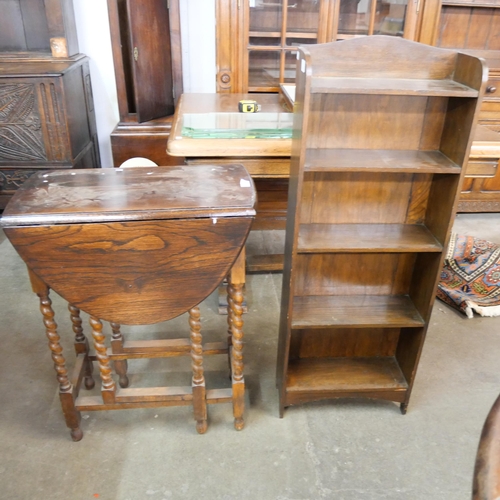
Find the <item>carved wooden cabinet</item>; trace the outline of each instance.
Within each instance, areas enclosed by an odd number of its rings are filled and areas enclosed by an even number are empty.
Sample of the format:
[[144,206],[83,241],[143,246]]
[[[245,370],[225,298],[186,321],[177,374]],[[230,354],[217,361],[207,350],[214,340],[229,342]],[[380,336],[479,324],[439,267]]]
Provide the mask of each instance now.
[[0,24],[0,209],[3,209],[15,190],[32,174],[41,169],[68,168],[89,168],[100,167],[100,163],[88,58],[78,52],[72,2],[68,0],[52,0],[48,3],[41,0],[4,0],[1,7]]
[[160,165],[170,165],[182,163],[182,159],[167,156],[166,146],[170,133],[175,104],[182,91],[179,0],[108,0],[108,8],[120,120],[111,135],[111,142],[114,166],[118,166],[131,157],[146,157]]
[[217,59],[218,71],[217,78],[218,90],[224,92],[270,92],[279,90],[280,83],[293,83],[295,79],[295,59],[298,45],[321,43],[379,34],[415,39],[417,28],[417,12],[418,2],[414,0],[232,0],[217,0],[217,36],[218,44]]

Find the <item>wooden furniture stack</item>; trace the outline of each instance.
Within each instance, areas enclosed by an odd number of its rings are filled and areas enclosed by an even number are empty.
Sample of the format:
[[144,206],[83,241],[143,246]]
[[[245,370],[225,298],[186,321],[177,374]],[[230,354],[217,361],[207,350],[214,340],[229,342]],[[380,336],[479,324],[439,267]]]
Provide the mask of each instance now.
[[1,7],[0,24],[0,210],[4,208],[15,190],[30,176],[41,169],[70,168],[89,168],[100,167],[100,161],[88,59],[78,51],[72,2],[68,0],[55,0],[48,2],[41,0],[4,0]]
[[[239,430],[244,427],[243,326],[242,317],[244,262],[239,256],[254,217],[255,191],[250,177],[241,165],[191,167],[111,169],[76,171],[64,170],[35,175],[18,190],[10,202],[1,221],[5,233],[27,265],[33,289],[40,299],[40,306],[59,385],[59,391],[63,412],[73,440],[78,441],[84,436],[80,424],[80,411],[187,405],[192,406],[198,432],[203,434],[207,427],[207,404],[232,402],[235,428]],[[190,356],[192,367],[192,387],[172,387],[128,388],[127,359],[167,357]],[[202,343],[199,305],[228,274],[228,342]],[[120,326],[154,324],[174,318],[188,311],[190,337],[160,340],[124,341]],[[49,295],[51,288],[68,302],[75,337],[76,365],[72,375],[68,372]],[[203,355],[229,355],[231,388],[206,388],[203,367]],[[93,388],[92,367],[94,361],[98,366],[102,383],[101,396],[81,394],[82,384],[88,389]],[[89,313],[94,352],[90,351],[82,326],[80,310]],[[111,323],[111,348],[106,347],[103,321]],[[119,379],[119,388],[112,374],[112,362]]]
[[281,417],[285,407],[310,401],[342,397],[364,397],[385,399],[400,403],[402,413],[406,412],[435,296],[435,292],[456,209],[458,196],[487,79],[487,68],[475,57],[383,35],[299,49],[297,92],[289,194],[277,372]]

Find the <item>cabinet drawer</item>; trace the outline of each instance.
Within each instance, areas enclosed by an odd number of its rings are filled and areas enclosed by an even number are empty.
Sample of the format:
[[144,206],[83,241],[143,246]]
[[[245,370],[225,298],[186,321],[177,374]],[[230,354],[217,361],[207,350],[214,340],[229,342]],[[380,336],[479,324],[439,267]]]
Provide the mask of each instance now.
[[469,161],[466,168],[465,177],[493,177],[496,175],[499,163],[497,159],[490,159],[492,160],[473,161]]
[[500,100],[500,76],[493,76],[495,77],[490,77],[487,84],[486,91],[484,98],[486,100]]

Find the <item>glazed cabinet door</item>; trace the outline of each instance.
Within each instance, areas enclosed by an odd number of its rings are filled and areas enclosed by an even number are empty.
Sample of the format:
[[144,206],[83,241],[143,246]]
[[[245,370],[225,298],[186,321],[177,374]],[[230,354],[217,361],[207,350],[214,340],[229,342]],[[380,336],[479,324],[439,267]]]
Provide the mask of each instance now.
[[370,35],[386,35],[414,39],[415,35],[418,3],[413,0],[337,0],[334,4],[334,10],[332,18],[333,31],[331,41]]
[[247,91],[267,92],[279,90],[279,83],[291,83],[295,82],[296,58],[296,49],[298,45],[320,43],[326,41],[327,20],[329,8],[329,0],[279,0],[275,1],[259,0],[248,0],[246,7],[248,19],[244,36],[246,48],[244,55],[244,62]]
[[316,44],[370,35],[381,34],[414,39],[416,34],[418,0],[217,0],[217,61],[218,69],[217,80],[219,92],[277,92],[282,84],[293,84],[295,80],[297,46]]

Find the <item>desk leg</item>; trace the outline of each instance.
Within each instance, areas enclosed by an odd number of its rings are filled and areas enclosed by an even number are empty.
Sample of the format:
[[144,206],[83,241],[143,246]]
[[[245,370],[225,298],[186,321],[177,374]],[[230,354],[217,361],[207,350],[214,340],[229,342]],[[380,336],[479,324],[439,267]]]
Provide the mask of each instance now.
[[104,403],[115,403],[115,394],[116,388],[115,383],[111,375],[112,371],[110,365],[110,361],[105,344],[105,337],[102,331],[103,326],[101,321],[97,318],[90,316],[90,324],[92,328],[92,334],[97,358],[102,381],[101,394]]
[[231,345],[230,351],[232,375],[233,408],[234,424],[235,430],[242,430],[244,426],[244,400],[245,386],[243,372],[243,318],[242,320],[243,309],[242,305],[243,301],[243,284],[230,282],[228,288],[228,308],[230,311]]
[[54,312],[52,308],[52,303],[49,297],[49,288],[33,273],[29,270],[29,275],[33,291],[37,294],[40,300],[40,310],[42,314],[48,340],[57,377],[59,384],[59,395],[67,427],[71,430],[71,436],[74,441],[79,441],[83,438],[83,433],[80,428],[81,417],[80,412],[76,410],[73,392],[73,387],[70,381],[63,354],[63,350],[60,344],[60,337],[57,331],[57,325],[54,319]]
[[[113,354],[123,353],[123,343],[124,341],[123,336],[121,333],[120,325],[116,323],[110,323],[112,331],[111,347]],[[129,380],[127,375],[128,365],[127,360],[114,360],[113,363],[115,370],[119,377],[119,383],[120,387],[125,388],[129,387]]]
[[95,386],[95,382],[92,376],[93,370],[93,363],[88,359],[89,349],[88,341],[83,332],[82,321],[80,315],[80,310],[75,306],[69,304],[68,307],[75,337],[75,350],[76,354],[85,354],[84,375],[85,379],[84,382],[86,389],[90,390]]
[[189,317],[190,333],[191,349],[192,369],[193,373],[192,382],[193,408],[197,432],[201,434],[205,433],[207,429],[207,413],[206,392],[203,365],[203,353],[201,329],[200,316],[200,311],[198,306],[189,310]]

